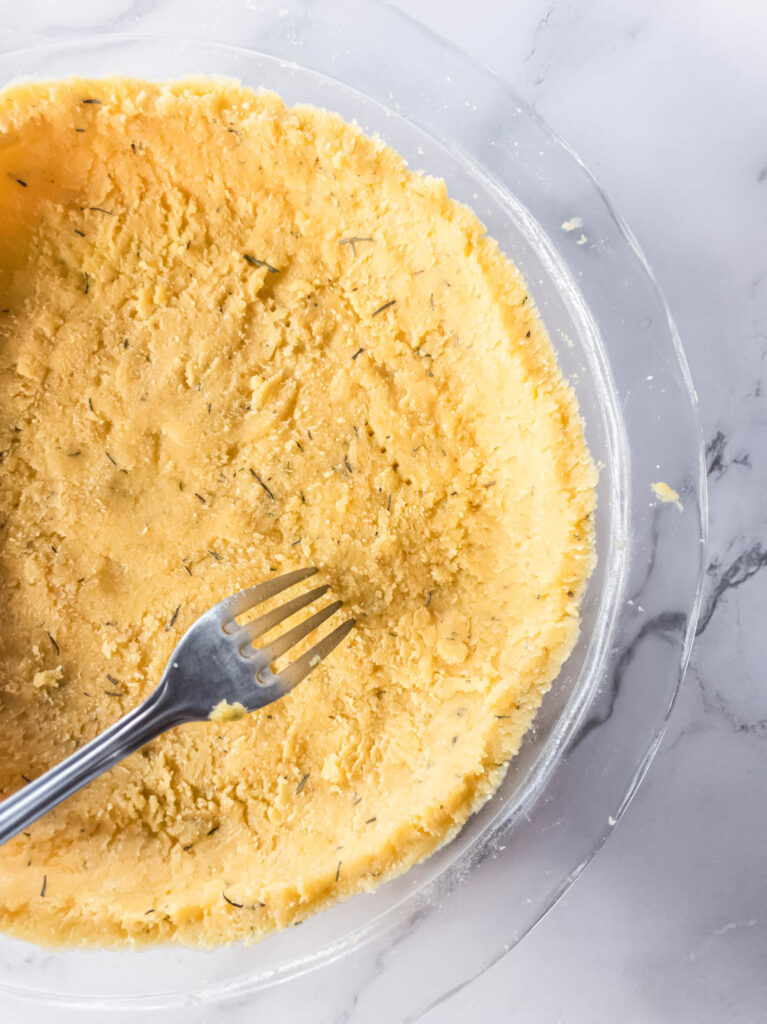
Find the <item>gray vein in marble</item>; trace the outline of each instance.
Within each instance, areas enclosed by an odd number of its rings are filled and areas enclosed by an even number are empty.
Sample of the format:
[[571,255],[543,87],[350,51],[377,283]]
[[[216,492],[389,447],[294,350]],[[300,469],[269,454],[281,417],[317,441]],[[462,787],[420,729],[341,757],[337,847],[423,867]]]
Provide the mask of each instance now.
[[[701,635],[708,626],[722,597],[727,591],[738,587],[751,578],[767,565],[767,552],[760,542],[755,542],[750,548],[743,552],[720,574],[701,613],[696,631],[697,636]],[[715,575],[718,567],[714,561],[709,567],[709,575]]]
[[[744,452],[727,460],[725,456],[727,445],[727,437],[722,431],[718,431],[707,445],[705,450],[707,473],[708,477],[715,473],[721,477],[731,465],[738,465],[749,469],[753,468],[749,454]],[[761,382],[757,382],[754,389],[753,397],[761,397]]]
[[578,730],[569,747],[569,753],[580,745],[592,731],[604,724],[611,718],[621,691],[626,673],[638,650],[639,645],[648,637],[657,636],[669,642],[678,643],[687,626],[688,617],[685,613],[677,611],[665,611],[649,619],[642,625],[634,638],[622,652],[614,670],[606,696],[606,707],[590,716]]
[[527,61],[531,59],[537,51],[538,47],[539,38],[548,25],[556,5],[553,2],[549,7],[546,13],[540,20],[533,36],[533,45],[525,59]]
[[725,698],[715,687],[704,679],[696,666],[691,666],[689,671],[691,678],[695,679],[698,686],[704,711],[722,717],[733,733],[760,737],[767,735],[767,718],[764,717],[752,720],[745,719],[737,714],[730,701]]

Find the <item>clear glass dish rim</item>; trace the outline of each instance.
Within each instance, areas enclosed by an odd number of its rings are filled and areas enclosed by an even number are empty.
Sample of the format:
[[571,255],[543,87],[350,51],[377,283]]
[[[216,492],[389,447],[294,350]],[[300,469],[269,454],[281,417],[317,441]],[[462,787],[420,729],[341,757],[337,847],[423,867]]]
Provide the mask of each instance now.
[[[698,405],[679,338],[668,310],[650,269],[630,231],[617,214],[604,192],[584,165],[568,146],[555,136],[529,106],[518,98],[510,86],[502,82],[509,101],[535,121],[551,142],[568,155],[588,177],[594,190],[598,192],[622,239],[659,297],[666,313],[665,327],[686,387],[686,397],[694,411]],[[539,919],[566,889],[602,844],[627,805],[648,766],[661,737],[689,657],[702,592],[704,543],[702,543],[697,587],[690,613],[680,654],[678,674],[668,706],[655,734],[648,738],[646,755],[637,768],[621,806],[601,835],[595,837],[589,857],[564,879],[557,893],[540,910]],[[239,978],[227,983],[222,982],[200,992],[203,1001],[212,1001],[222,996],[276,983],[336,959],[347,952],[334,944],[321,950],[316,956],[296,963],[287,974],[268,978]],[[81,34],[77,40],[90,47],[132,40],[137,42],[166,41],[172,38],[179,43],[208,45],[273,57],[273,53],[233,43],[219,37],[204,39],[185,34],[181,37],[174,34],[145,34],[133,31],[129,33]],[[43,997],[47,1002],[96,1007],[139,1006],[175,1006],[174,999],[146,1000],[142,997],[105,1003],[103,997],[77,998],[46,993]],[[498,76],[401,12],[387,7],[388,13],[405,23],[409,23],[449,53],[452,60],[468,62],[498,82]],[[702,440],[698,424],[698,452],[697,499],[701,511],[700,538],[705,543],[706,503],[705,474],[702,470]],[[71,47],[74,40],[70,38],[57,42],[30,46],[3,52],[1,58]],[[388,930],[378,928],[376,918],[367,929],[364,941],[369,942]],[[16,996],[41,998],[32,993],[13,987],[6,987]],[[451,863],[444,871],[448,875],[455,867]],[[530,795],[531,800],[537,796],[539,786]],[[380,7],[374,0],[366,0],[370,5]],[[474,164],[478,171],[483,172],[482,164]],[[544,786],[545,778],[541,775],[538,782]],[[398,904],[383,916],[399,909]],[[493,833],[492,823],[487,832]]]

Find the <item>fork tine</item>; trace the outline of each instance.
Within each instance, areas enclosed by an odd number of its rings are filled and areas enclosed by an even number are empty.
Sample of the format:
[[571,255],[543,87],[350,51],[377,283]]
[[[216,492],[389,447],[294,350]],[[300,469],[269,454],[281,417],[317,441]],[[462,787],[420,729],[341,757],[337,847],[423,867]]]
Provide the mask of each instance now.
[[259,648],[257,652],[260,657],[266,659],[267,664],[270,664],[319,626],[323,622],[337,611],[342,605],[342,601],[335,601],[288,631],[263,648]]
[[299,683],[323,660],[341,643],[355,625],[355,619],[351,618],[340,625],[320,641],[283,670],[277,674],[276,678],[286,689],[291,689]]
[[292,615],[299,610],[317,600],[331,588],[326,584],[309,591],[262,615],[245,624],[241,631],[253,641]]
[[242,591],[220,602],[218,606],[224,614],[224,622],[242,614],[251,608],[317,573],[317,567],[311,567],[297,570],[284,574]]

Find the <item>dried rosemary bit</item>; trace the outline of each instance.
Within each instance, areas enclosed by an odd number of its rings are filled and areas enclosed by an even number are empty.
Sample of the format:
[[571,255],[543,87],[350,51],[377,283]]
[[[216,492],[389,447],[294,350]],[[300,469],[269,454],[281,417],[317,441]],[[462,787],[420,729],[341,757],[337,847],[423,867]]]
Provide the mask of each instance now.
[[299,794],[303,788],[309,776],[309,773],[305,773],[298,785],[296,790],[296,794]]
[[184,570],[186,571],[189,576],[192,576],[192,572],[188,565],[183,565]]
[[343,460],[346,467],[350,475],[353,471],[352,467],[349,461],[348,456],[345,455]]
[[94,409],[93,405],[92,400],[89,396],[88,401],[88,406],[90,411],[94,413]]
[[234,901],[227,897],[225,893],[221,893],[225,901],[232,906],[238,908],[242,908],[243,904]]
[[378,315],[396,303],[397,299],[391,299],[382,305],[378,308],[372,313],[372,318]]
[[429,607],[431,600],[433,591],[428,591],[426,597],[425,603],[425,607]]
[[221,561],[222,556],[213,550],[212,549],[208,549],[208,554],[217,561]]
[[168,623],[165,628],[165,631],[168,632],[174,625],[180,611],[180,604],[174,611]]
[[85,233],[79,229],[74,229],[74,233],[81,237],[85,237]]
[[362,354],[365,350],[365,349],[361,347],[353,354],[352,358],[352,361],[356,360],[360,354]]
[[82,104],[88,104],[101,105],[102,101],[100,99],[92,98],[86,98],[82,100]]
[[15,181],[21,186],[25,188],[29,187],[28,186],[28,183],[20,178],[16,178]]
[[352,236],[340,239],[338,245],[349,245],[354,256],[356,256],[356,243],[363,242],[374,242],[374,238],[370,237]]
[[266,492],[270,499],[274,500],[274,494],[252,467],[250,469],[250,474],[254,477],[263,489]]
[[335,877],[335,881],[338,882],[339,878],[342,861],[339,860],[338,863],[336,872]]
[[107,451],[105,451],[105,454],[108,460],[115,466],[117,466],[117,462],[116,461],[111,454]]
[[118,680],[110,674],[106,672],[106,677],[113,686],[119,686],[120,684]]
[[47,635],[54,649],[57,656],[60,655],[60,649],[58,643],[50,633],[51,632],[47,632]]
[[89,275],[86,271],[84,274],[84,284],[83,291],[86,296],[89,292]]
[[373,823],[377,820],[377,816],[373,816],[365,821],[366,826],[367,825]]
[[202,495],[197,492],[193,492],[195,497],[202,503],[205,504],[206,500]]
[[116,216],[113,212],[100,207],[88,207],[87,209],[94,212],[99,212],[111,216]]
[[77,457],[81,455],[81,450],[77,450],[68,454],[68,457],[72,458]]
[[43,898],[45,897],[47,889],[47,874],[44,874],[42,885],[40,893],[40,897]]
[[247,253],[243,254],[245,260],[251,265],[256,267],[265,268],[270,273],[276,274],[279,273],[279,269],[265,261],[254,257]]

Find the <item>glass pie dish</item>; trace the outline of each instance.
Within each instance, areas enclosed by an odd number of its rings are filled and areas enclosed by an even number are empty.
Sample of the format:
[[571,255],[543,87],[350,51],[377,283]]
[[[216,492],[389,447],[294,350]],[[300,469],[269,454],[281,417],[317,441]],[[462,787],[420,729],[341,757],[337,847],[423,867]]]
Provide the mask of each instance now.
[[[668,309],[635,242],[584,165],[501,80],[395,10],[369,0],[354,4],[308,0],[269,8],[226,5],[220,13],[195,16],[177,2],[172,26],[151,30],[149,14],[127,33],[85,33],[0,55],[0,81],[123,74],[157,80],[198,73],[232,76],[253,87],[273,89],[286,100],[328,108],[380,135],[415,167],[446,180],[450,194],[472,208],[523,274],[555,347],[563,371],[577,393],[591,451],[600,468],[596,522],[597,565],[584,600],[580,641],[547,696],[500,789],[450,843],[405,875],[254,946],[202,951],[163,948],[143,951],[47,951],[0,936],[0,993],[49,1005],[99,1010],[171,1008],[193,999],[199,1005],[250,992],[402,945],[411,953],[388,961],[391,1020],[417,1014],[489,966],[519,940],[561,895],[601,845],[627,805],[658,744],[688,659],[699,607],[704,551],[705,479],[694,392]],[[418,938],[425,918],[434,916],[441,926],[430,930],[428,958]],[[679,493],[679,503],[662,502],[652,487],[661,481]]]

